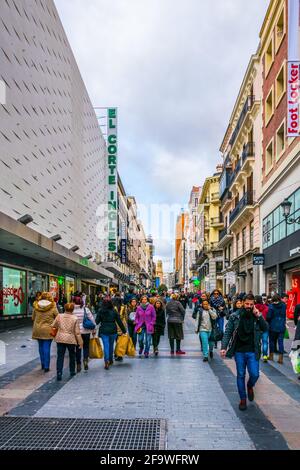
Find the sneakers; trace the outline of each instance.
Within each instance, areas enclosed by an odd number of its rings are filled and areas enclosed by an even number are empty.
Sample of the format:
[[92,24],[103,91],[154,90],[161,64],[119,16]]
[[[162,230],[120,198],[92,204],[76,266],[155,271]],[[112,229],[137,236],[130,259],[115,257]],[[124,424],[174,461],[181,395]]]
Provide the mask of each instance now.
[[240,402],[239,406],[239,410],[244,411],[247,409],[247,403],[246,399],[242,399]]
[[106,361],[105,364],[104,368],[106,369],[104,370],[109,370],[109,361]]
[[112,360],[110,361],[109,362],[109,366],[113,365],[114,363],[114,361]]
[[248,398],[250,402],[254,401],[254,392],[253,387],[248,387],[247,385]]
[[203,362],[208,362],[208,357],[204,357],[203,360]]
[[274,361],[274,353],[270,353],[269,355],[269,359],[270,361]]
[[263,362],[266,363],[268,362],[268,356],[263,356]]
[[149,353],[145,353],[144,355],[145,359],[148,359],[149,357]]
[[283,364],[283,354],[279,354],[278,360],[278,364]]
[[210,358],[213,359],[213,351],[210,351],[209,354]]
[[187,353],[181,350],[178,351],[176,351],[176,355],[184,355]]

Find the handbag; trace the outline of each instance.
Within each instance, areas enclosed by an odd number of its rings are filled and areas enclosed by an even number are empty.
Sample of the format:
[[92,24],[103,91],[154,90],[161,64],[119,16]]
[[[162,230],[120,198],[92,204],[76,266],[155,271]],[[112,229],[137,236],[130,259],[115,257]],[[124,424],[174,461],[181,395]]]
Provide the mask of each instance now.
[[50,336],[54,338],[57,334],[58,330],[58,328],[52,327],[50,329]]
[[222,341],[223,337],[223,333],[217,324],[216,322],[213,326],[210,337],[210,341],[215,342],[217,342]]
[[95,328],[95,324],[88,318],[86,309],[84,306],[84,316],[82,325],[84,329],[90,330],[94,330]]
[[89,358],[94,359],[102,359],[103,357],[103,351],[102,346],[100,342],[99,338],[91,338],[89,344]]

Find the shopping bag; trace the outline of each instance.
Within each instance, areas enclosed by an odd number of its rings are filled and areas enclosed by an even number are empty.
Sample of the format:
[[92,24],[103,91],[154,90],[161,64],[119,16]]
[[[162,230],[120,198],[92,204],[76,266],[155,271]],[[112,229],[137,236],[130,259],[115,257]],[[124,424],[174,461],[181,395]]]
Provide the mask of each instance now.
[[284,335],[284,339],[289,339],[289,332],[287,328],[286,329]]
[[289,356],[291,360],[294,371],[296,374],[300,374],[300,350],[295,350],[290,352]]
[[89,358],[94,359],[102,359],[103,357],[103,351],[102,346],[100,342],[100,339],[95,337],[96,338],[91,338],[89,344]]
[[121,335],[123,336],[118,336],[118,337],[115,349],[115,356],[120,357],[122,357],[126,355],[127,348],[128,346],[129,336],[127,335]]
[[127,348],[126,355],[130,357],[135,357],[136,353],[136,351],[133,343],[132,338],[129,337]]

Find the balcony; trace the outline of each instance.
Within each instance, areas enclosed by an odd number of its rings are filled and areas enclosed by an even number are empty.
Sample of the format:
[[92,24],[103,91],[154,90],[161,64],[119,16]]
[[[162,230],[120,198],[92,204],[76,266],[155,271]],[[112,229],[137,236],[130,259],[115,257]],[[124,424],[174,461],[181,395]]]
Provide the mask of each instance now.
[[229,143],[232,147],[234,143],[235,142],[241,128],[248,113],[252,108],[254,104],[255,100],[255,96],[253,95],[249,95],[245,103],[238,121],[235,129],[233,133],[229,142]]
[[231,212],[230,217],[230,225],[235,221],[244,210],[245,208],[251,206],[251,208],[254,204],[254,195],[253,191],[248,191],[238,203],[234,210]]
[[211,242],[210,246],[210,250],[213,251],[218,251],[220,250],[219,246],[219,242]]
[[222,226],[224,225],[223,218],[221,216],[219,217],[211,218],[211,224],[210,222],[211,227],[216,228],[224,227]]
[[218,193],[215,193],[211,194],[211,203],[216,204],[216,203],[220,203],[220,194]]
[[219,248],[223,248],[228,242],[232,240],[233,236],[229,230],[228,227],[226,227],[221,231],[219,233],[219,245],[218,243]]
[[231,192],[227,190],[224,195],[221,202],[221,207],[222,213],[229,202],[230,204],[232,200],[232,194]]

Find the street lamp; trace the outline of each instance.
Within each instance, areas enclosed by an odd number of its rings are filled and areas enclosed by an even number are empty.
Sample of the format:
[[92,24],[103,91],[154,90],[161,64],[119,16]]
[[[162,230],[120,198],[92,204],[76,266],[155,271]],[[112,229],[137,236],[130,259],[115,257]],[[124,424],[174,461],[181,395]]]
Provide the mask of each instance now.
[[281,205],[281,206],[283,210],[283,216],[285,219],[287,225],[291,225],[296,223],[300,225],[300,216],[295,219],[296,218],[290,218],[290,216],[292,204],[288,199],[285,199]]

